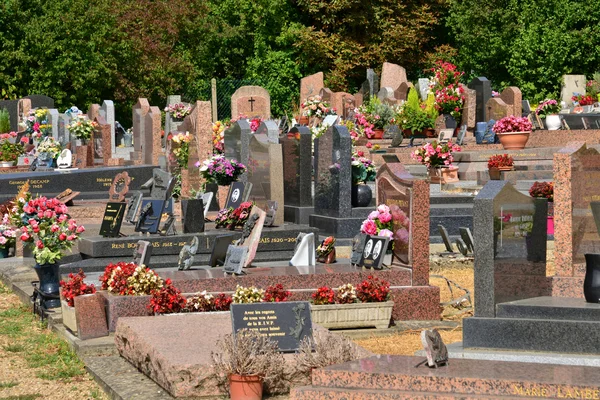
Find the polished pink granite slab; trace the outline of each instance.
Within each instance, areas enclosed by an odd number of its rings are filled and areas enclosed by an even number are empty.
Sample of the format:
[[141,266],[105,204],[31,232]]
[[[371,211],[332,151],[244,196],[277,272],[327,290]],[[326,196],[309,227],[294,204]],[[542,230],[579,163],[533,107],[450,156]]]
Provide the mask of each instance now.
[[76,316],[78,337],[83,340],[106,336],[108,335],[108,330],[104,300],[104,298],[98,293],[94,293],[96,294],[77,296],[74,299],[74,305]]

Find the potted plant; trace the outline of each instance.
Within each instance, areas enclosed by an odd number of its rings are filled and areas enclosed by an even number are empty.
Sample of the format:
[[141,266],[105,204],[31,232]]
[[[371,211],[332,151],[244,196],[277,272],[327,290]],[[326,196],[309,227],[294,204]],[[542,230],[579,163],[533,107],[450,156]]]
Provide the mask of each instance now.
[[439,113],[444,115],[446,128],[456,128],[461,121],[462,110],[465,100],[463,87],[458,83],[465,72],[459,72],[455,64],[438,60],[435,65],[431,70],[434,75],[431,79],[430,87],[435,96],[435,106]]
[[31,137],[35,139],[40,140],[50,134],[51,126],[48,122],[47,117],[48,113],[48,109],[44,108],[39,108],[30,110],[29,115],[25,119],[26,131]]
[[215,219],[216,228],[226,227],[228,229],[233,230],[238,227],[243,227],[245,223],[248,219],[251,211],[254,204],[253,202],[242,202],[238,208],[234,209],[233,208],[225,209],[220,210]]
[[177,103],[175,104],[171,104],[166,107],[163,111],[170,113],[171,118],[177,121],[182,121],[186,116],[190,114],[192,109],[191,105],[182,103]]
[[499,120],[493,125],[493,130],[499,139],[505,150],[516,150],[523,149],[527,142],[532,129],[532,123],[525,117],[516,117],[512,115]]
[[488,160],[488,167],[489,171],[490,179],[495,180],[501,180],[501,171],[509,171],[514,169],[514,161],[512,157],[507,154],[501,155],[492,155]]
[[229,160],[223,155],[217,154],[203,161],[202,163],[198,162],[196,164],[200,171],[200,175],[204,178],[207,183],[214,183],[218,185],[218,200],[221,210],[225,207],[229,187],[232,183],[237,181],[242,174],[246,171],[246,167],[241,163],[235,160]]
[[82,114],[78,114],[73,117],[71,123],[67,127],[72,135],[73,135],[80,140],[82,145],[86,145],[88,140],[90,139],[94,131],[98,126],[97,122],[90,120],[86,115]]
[[546,198],[548,201],[547,232],[549,234],[554,234],[554,222],[553,191],[554,186],[553,182],[539,182],[537,181],[530,187],[529,192],[530,196],[536,198]]
[[375,181],[377,169],[372,161],[365,157],[362,151],[354,152],[351,160],[352,172],[352,182],[351,203],[353,207],[367,207],[371,203],[372,197],[372,190],[367,184],[367,182]]
[[549,130],[556,130],[560,129],[561,125],[561,120],[558,114],[560,110],[560,106],[556,100],[552,99],[546,99],[540,103],[536,109],[536,113],[540,118],[545,119],[546,128]]
[[597,101],[597,100],[590,95],[584,94],[577,94],[571,97],[574,104],[574,106],[580,106],[584,108],[584,112],[590,112],[593,104]]
[[313,322],[328,328],[352,328],[365,327],[388,328],[390,321],[394,302],[389,300],[390,290],[389,282],[370,275],[365,280],[355,287],[348,283],[335,289],[325,286],[317,289],[312,296],[311,317]]
[[16,241],[16,231],[10,224],[10,217],[8,213],[5,213],[3,216],[2,221],[0,225],[0,258],[7,258],[9,255],[9,249],[15,247]]
[[23,155],[25,152],[24,146],[20,143],[13,143],[10,138],[16,138],[17,135],[14,131],[10,133],[0,135],[0,166],[5,168],[9,167],[13,167],[17,163],[19,156]]
[[257,331],[244,329],[228,335],[218,342],[218,346],[222,351],[218,353],[210,353],[213,361],[212,367],[218,382],[227,389],[231,400],[261,400],[263,395],[263,382],[267,390],[282,379],[285,367],[285,360],[279,351],[276,343]]
[[37,197],[31,200],[31,196],[28,192],[24,197],[18,198],[13,218],[13,223],[20,228],[20,240],[25,243],[33,244],[33,255],[36,262],[34,269],[40,281],[39,289],[49,300],[44,302],[45,308],[55,308],[60,306],[59,293],[59,267],[57,261],[62,258],[64,252],[71,249],[80,235],[86,229],[81,225],[77,225],[76,221],[69,216],[67,206],[58,200],[44,197]]
[[317,256],[317,261],[322,263],[329,264],[335,262],[336,260],[335,244],[336,240],[333,236],[329,236],[318,246],[316,250]]
[[63,325],[77,335],[77,323],[75,309],[75,297],[84,295],[88,295],[96,293],[96,287],[92,284],[86,284],[84,280],[86,276],[81,268],[77,274],[70,273],[67,281],[62,280],[59,282],[61,289],[61,306]]
[[432,93],[428,97],[427,102],[423,103],[419,102],[419,96],[416,90],[410,90],[408,94],[407,100],[400,109],[396,119],[404,134],[411,137],[410,145],[412,146],[412,142],[415,137],[435,137],[435,121],[438,116],[438,113],[435,107],[435,99]]
[[458,167],[452,166],[453,156],[453,152],[457,152],[461,150],[459,145],[448,143],[440,143],[434,141],[425,144],[413,152],[412,151],[411,157],[426,166],[431,183],[446,183],[458,181]]
[[51,137],[44,137],[37,147],[38,159],[38,166],[56,167],[56,159],[62,150],[62,147],[59,142],[55,140]]
[[[329,102],[323,101],[321,96],[317,95],[308,97],[306,101],[301,104],[301,115],[298,122],[302,125],[308,125],[311,118],[321,119],[328,115],[336,115],[337,112],[335,108],[332,108]],[[316,126],[316,120],[315,123]]]
[[369,139],[382,139],[384,134],[384,129],[395,123],[396,112],[393,107],[388,104],[381,102],[376,96],[372,96],[367,103],[364,104],[355,110],[356,123],[361,133]]

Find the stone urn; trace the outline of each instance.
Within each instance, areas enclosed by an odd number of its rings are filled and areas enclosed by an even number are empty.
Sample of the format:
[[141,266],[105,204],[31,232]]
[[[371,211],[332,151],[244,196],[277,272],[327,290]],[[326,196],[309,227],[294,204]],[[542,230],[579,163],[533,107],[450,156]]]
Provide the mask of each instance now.
[[351,188],[351,203],[353,207],[368,207],[371,202],[372,198],[372,190],[368,185],[364,184],[353,184]]
[[530,131],[526,132],[514,132],[496,133],[496,135],[499,139],[505,150],[520,150],[524,148],[529,138],[531,132]]

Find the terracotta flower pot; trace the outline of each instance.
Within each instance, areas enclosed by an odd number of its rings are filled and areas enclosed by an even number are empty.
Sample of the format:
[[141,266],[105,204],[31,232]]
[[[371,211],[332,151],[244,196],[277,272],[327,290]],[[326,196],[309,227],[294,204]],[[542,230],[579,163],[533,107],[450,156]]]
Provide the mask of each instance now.
[[489,175],[491,180],[501,180],[501,170],[497,168],[489,168]]
[[301,125],[308,125],[309,123],[309,117],[307,116],[301,116],[299,119],[298,123]]
[[259,376],[246,376],[231,374],[230,377],[230,400],[262,400],[263,384],[263,379]]
[[371,139],[383,139],[384,133],[384,129],[374,129],[373,132]]
[[336,260],[336,254],[335,247],[332,251],[325,256],[319,257],[317,260],[318,262],[326,264],[330,264],[335,262]]
[[430,179],[430,183],[440,183],[444,184],[451,183],[459,181],[458,174],[458,167],[452,166],[445,168],[440,168],[432,167],[428,168],[428,174]]
[[508,132],[506,133],[498,133],[496,134],[498,137],[505,150],[519,150],[524,148],[529,138],[530,132]]

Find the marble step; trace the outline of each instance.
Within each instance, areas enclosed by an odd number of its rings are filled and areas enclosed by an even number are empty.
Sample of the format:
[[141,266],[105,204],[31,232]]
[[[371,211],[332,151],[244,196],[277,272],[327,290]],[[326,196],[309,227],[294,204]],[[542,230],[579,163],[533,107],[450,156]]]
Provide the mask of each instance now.
[[500,318],[539,319],[563,320],[578,321],[600,321],[600,304],[588,303],[582,298],[573,298],[544,296],[498,304],[496,306],[496,316]]

